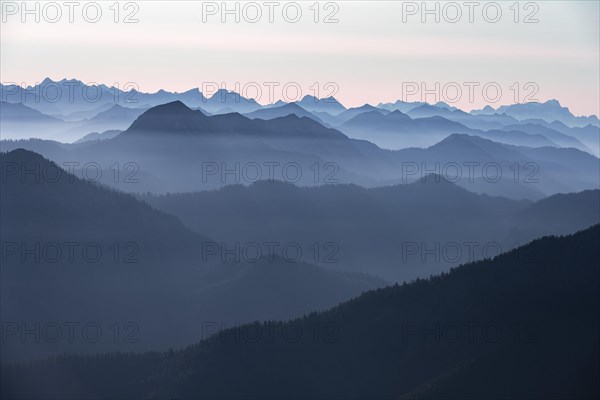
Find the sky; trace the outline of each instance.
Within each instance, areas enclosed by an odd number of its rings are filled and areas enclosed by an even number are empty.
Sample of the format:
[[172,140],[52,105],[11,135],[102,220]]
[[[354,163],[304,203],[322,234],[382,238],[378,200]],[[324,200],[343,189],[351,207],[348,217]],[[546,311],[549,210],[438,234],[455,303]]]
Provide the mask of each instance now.
[[443,2],[420,2],[393,1],[279,2],[226,2],[174,1],[95,2],[80,1],[72,10],[63,2],[29,2],[25,11],[21,2],[2,1],[0,5],[0,80],[4,83],[33,85],[47,77],[55,80],[75,78],[87,83],[101,83],[123,87],[128,83],[147,93],[159,90],[182,91],[198,87],[209,95],[219,86],[239,92],[264,104],[280,99],[292,101],[309,94],[321,97],[333,95],[348,107],[397,101],[443,101],[466,110],[527,101],[544,101],[555,98],[577,115],[600,114],[600,10],[598,1],[516,1],[491,2]]

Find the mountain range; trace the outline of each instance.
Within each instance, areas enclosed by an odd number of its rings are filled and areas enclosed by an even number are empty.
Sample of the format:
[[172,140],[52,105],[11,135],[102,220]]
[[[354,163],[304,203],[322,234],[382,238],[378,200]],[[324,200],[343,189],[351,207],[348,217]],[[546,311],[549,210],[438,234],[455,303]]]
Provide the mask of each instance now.
[[543,103],[534,102],[501,106],[494,110],[491,106],[484,109],[472,112],[474,115],[495,113],[506,114],[519,120],[540,119],[550,123],[557,121],[573,127],[583,127],[589,125],[599,126],[599,120],[597,116],[583,116],[577,117],[573,115],[567,107],[562,107],[557,100],[549,100]]
[[[357,115],[342,126],[375,127],[385,125],[414,127],[419,133],[406,132],[406,136],[441,139],[427,148],[409,148],[393,151],[383,149],[365,140],[352,139],[335,129],[326,127],[311,118],[291,114],[270,119],[251,119],[235,112],[209,116],[178,101],[154,107],[144,112],[123,132],[112,139],[69,145],[40,140],[0,142],[1,149],[8,151],[21,147],[38,152],[58,163],[76,160],[82,164],[94,162],[107,169],[116,162],[121,164],[134,163],[143,177],[137,185],[126,185],[106,179],[102,182],[130,192],[150,191],[157,193],[211,189],[234,183],[250,183],[254,180],[267,179],[289,180],[302,186],[329,183],[352,183],[368,186],[402,183],[422,177],[429,171],[451,179],[458,173],[456,182],[479,193],[499,194],[500,188],[507,197],[537,199],[547,195],[598,188],[598,158],[577,149],[548,146],[534,147],[509,145],[482,138],[486,136],[496,139],[501,133],[468,130],[469,134],[450,133],[465,128],[461,124],[438,117],[414,119],[398,111],[387,114],[371,111]],[[209,163],[213,173],[207,177],[205,172]],[[534,135],[528,135],[535,140],[544,140]],[[276,171],[269,170],[269,165],[278,167]],[[508,138],[519,133],[507,132]],[[467,165],[478,164],[472,171]],[[252,167],[252,177],[245,176]]]
[[[180,93],[161,90],[154,93],[145,93],[132,89],[125,90],[104,85],[87,85],[75,79],[55,81],[48,78],[38,84],[25,88],[15,85],[0,85],[0,96],[3,103],[20,104],[56,118],[55,123],[45,127],[37,126],[23,112],[15,112],[6,104],[0,119],[5,136],[13,139],[34,137],[72,142],[93,131],[125,130],[143,110],[162,104],[179,101],[194,109],[199,109],[206,115],[233,113],[248,114],[250,118],[272,119],[292,114],[313,119],[326,126],[337,128],[352,137],[369,140],[382,148],[397,149],[416,146],[425,148],[453,133],[474,134],[507,144],[534,146],[574,147],[598,156],[600,152],[599,125],[597,116],[577,117],[553,99],[544,103],[513,104],[495,109],[489,106],[468,113],[442,102],[431,104],[420,102],[401,102],[346,108],[337,99],[330,97],[321,99],[308,95],[296,102],[287,103],[280,100],[272,104],[262,105],[250,98],[245,98],[236,92],[220,89],[206,97],[197,88]],[[396,110],[415,120],[439,117],[436,121],[396,121],[397,125],[375,121],[373,127],[360,125],[360,120],[342,127],[352,119],[365,113],[376,112],[384,115]],[[50,92],[56,92],[56,99],[50,97]],[[16,115],[21,115],[17,122]]]
[[305,249],[316,243],[330,247],[319,261],[322,266],[332,269],[374,274],[393,282],[423,278],[463,263],[498,253],[548,234],[570,234],[600,222],[600,190],[551,196],[537,202],[512,200],[475,194],[436,175],[428,175],[424,181],[367,189],[354,185],[332,185],[300,188],[289,183],[274,181],[261,181],[248,186],[232,185],[216,191],[160,195],[145,195],[139,197],[157,209],[176,216],[191,229],[197,232],[209,232],[217,242],[236,243],[279,241],[301,243]]

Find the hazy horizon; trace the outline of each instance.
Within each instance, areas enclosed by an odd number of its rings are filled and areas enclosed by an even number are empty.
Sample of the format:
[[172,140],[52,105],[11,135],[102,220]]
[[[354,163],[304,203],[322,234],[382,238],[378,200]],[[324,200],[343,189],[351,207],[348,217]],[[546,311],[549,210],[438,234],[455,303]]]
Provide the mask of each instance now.
[[[41,2],[37,13],[27,14],[15,2],[2,2],[1,44],[4,56],[1,61],[2,83],[12,82],[33,85],[48,76],[55,80],[71,77],[87,82],[101,82],[107,84],[134,82],[143,92],[155,92],[161,89],[180,92],[212,82],[225,83],[228,90],[247,87],[247,97],[258,97],[252,83],[257,82],[263,91],[258,103],[269,103],[267,82],[275,83],[272,101],[283,99],[282,86],[292,83],[300,88],[302,96],[309,94],[324,97],[331,94],[348,107],[397,101],[443,101],[467,111],[490,105],[494,107],[530,100],[557,99],[577,115],[597,115],[600,104],[598,93],[600,58],[600,33],[597,21],[599,6],[597,2],[573,1],[519,2],[519,13],[509,7],[514,3],[498,2],[502,14],[495,23],[493,6],[483,15],[482,8],[492,2],[481,2],[472,11],[473,22],[469,23],[469,9],[459,3],[461,17],[453,24],[457,10],[440,1],[437,14],[424,14],[419,3],[375,1],[321,3],[318,15],[308,2],[298,2],[302,16],[292,24],[295,9],[288,10],[285,19],[281,8],[292,2],[281,2],[272,14],[273,22],[268,21],[268,9],[259,2],[261,17],[257,22],[250,22],[256,11],[245,2],[238,3],[238,24],[235,14],[224,14],[219,2],[169,2],[166,9],[163,2],[152,2],[120,3],[118,16],[105,2],[101,6],[101,16],[96,23],[85,22],[80,6],[73,13],[73,23],[68,22],[68,10],[62,5],[60,19],[49,23],[58,13]],[[481,88],[491,83],[501,89],[502,95],[497,101],[492,89],[486,100]],[[432,92],[425,96],[423,91],[412,94],[402,86],[413,82]],[[462,93],[455,102],[447,101],[454,99],[453,82],[461,87]],[[476,84],[471,100],[464,83]],[[39,58],[45,58],[43,77],[39,71]],[[288,93],[288,101],[296,98],[293,86]],[[444,85],[450,85],[450,92],[443,93]],[[135,23],[123,23],[128,16]]]

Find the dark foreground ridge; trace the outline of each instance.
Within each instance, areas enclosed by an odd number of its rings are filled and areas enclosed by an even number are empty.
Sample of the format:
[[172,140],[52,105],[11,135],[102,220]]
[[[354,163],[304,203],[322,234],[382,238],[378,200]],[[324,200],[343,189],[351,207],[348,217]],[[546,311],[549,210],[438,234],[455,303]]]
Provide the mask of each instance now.
[[570,236],[542,238],[490,260],[467,264],[430,279],[368,292],[327,312],[317,313],[284,323],[256,323],[223,332],[183,350],[163,353],[127,354],[107,354],[91,356],[66,355],[42,362],[2,367],[2,398],[67,398],[71,397],[148,398],[438,398],[597,398],[600,393],[598,352],[599,308],[600,224]]

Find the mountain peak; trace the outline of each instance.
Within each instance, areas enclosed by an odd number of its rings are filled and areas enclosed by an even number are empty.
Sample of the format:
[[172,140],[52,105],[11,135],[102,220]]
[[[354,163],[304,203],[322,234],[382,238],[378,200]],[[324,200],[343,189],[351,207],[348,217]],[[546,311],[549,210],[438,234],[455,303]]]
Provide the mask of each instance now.
[[219,89],[209,98],[212,99],[214,98],[218,100],[221,95],[224,98],[229,95],[230,96],[232,95],[237,97],[238,95],[241,99],[241,95],[238,93],[233,91],[229,91],[226,89],[223,88]]
[[281,106],[282,109],[288,109],[301,110],[306,111],[306,110],[296,103],[294,102],[290,103],[287,103]]
[[127,130],[125,133],[138,131],[153,132],[162,132],[167,133],[171,132],[184,133],[188,133],[197,131],[203,127],[207,118],[202,112],[193,110],[188,107],[182,102],[178,100],[172,102],[156,106],[151,108],[138,117]]
[[301,117],[293,113],[291,113],[284,116],[278,117],[280,120],[285,121],[295,121],[303,118],[307,118],[308,119],[307,117]]
[[46,170],[50,166],[54,166],[54,168],[59,168],[55,163],[36,152],[22,148],[17,148],[13,150],[5,153],[0,152],[0,162],[3,166],[9,164],[18,165],[20,173],[14,173],[3,175],[3,184],[8,183],[24,184],[36,183],[40,181],[39,179],[23,179],[22,172],[33,170]]
[[438,108],[442,108],[450,111],[454,111],[458,108],[451,106],[445,102],[441,101],[438,102],[433,105]]
[[487,140],[476,136],[473,136],[466,134],[455,133],[448,136],[442,140],[431,147],[463,147],[468,144],[473,145],[477,142]]
[[311,102],[317,103],[320,101],[315,96],[309,95],[305,95],[300,101],[300,103]]
[[304,103],[309,102],[317,103],[336,104],[340,104],[338,100],[334,97],[331,96],[326,98],[322,98],[320,99],[314,96],[310,95],[305,95],[300,101],[300,103]]
[[51,162],[45,158],[41,155],[35,152],[22,148],[18,148],[13,150],[6,153],[0,153],[5,157],[15,161],[22,162]]
[[196,95],[198,94],[202,94],[199,88],[192,88],[186,91],[182,92],[182,94],[192,94]]
[[376,112],[377,108],[367,103],[365,103],[365,104],[359,107],[354,108],[354,110],[375,110]]
[[447,179],[447,178],[440,174],[432,173],[428,173],[420,179],[412,183],[411,184],[416,186],[420,184],[434,185],[434,184],[438,185],[439,184],[446,185],[450,187],[458,189],[460,191],[466,191],[465,189],[461,188]]
[[[398,110],[394,110],[387,115],[388,118],[399,119],[411,119],[408,115]],[[376,112],[378,111],[373,111]]]
[[148,110],[147,112],[181,112],[194,111],[187,107],[180,99],[175,101],[155,106]]
[[331,96],[326,98],[324,98],[320,100],[326,103],[338,103],[339,105],[339,102],[335,97]]

